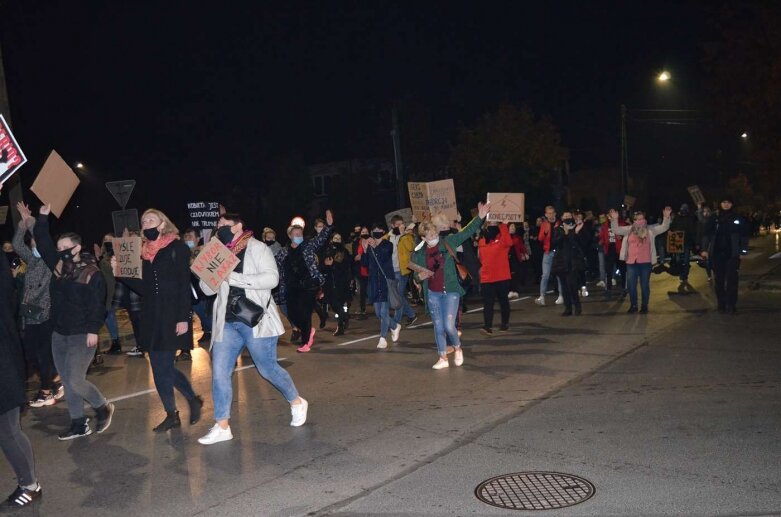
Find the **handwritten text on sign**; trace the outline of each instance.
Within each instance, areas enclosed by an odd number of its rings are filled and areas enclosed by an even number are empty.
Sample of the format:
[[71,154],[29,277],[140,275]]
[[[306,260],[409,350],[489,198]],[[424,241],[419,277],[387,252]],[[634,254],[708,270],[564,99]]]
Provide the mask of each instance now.
[[408,187],[412,211],[419,220],[423,220],[430,215],[441,213],[447,214],[449,220],[454,220],[458,219],[458,213],[456,205],[456,199],[453,179],[447,179],[428,183],[412,182],[408,183]]
[[220,215],[218,202],[190,202],[187,206],[192,227],[198,230],[217,228],[216,227]]
[[524,222],[525,198],[524,193],[489,193],[487,195],[487,202],[490,203],[490,211],[487,218],[488,221],[497,221]]
[[203,247],[191,266],[191,271],[201,280],[213,290],[216,291],[221,283],[225,280],[236,267],[240,261],[230,250],[217,239],[213,239]]
[[113,249],[117,260],[117,264],[114,273],[115,277],[142,279],[142,263],[141,252],[142,240],[140,236],[127,236],[113,239]]

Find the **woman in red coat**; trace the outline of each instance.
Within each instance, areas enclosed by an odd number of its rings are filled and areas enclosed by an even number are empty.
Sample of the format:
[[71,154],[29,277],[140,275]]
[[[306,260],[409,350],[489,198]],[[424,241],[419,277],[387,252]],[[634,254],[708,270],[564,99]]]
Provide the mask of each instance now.
[[481,264],[480,275],[481,288],[484,304],[483,310],[484,320],[484,325],[480,332],[489,336],[493,335],[492,329],[494,305],[495,299],[498,298],[501,312],[501,322],[500,331],[504,332],[509,329],[509,322],[510,310],[508,296],[510,285],[511,276],[509,260],[509,252],[513,244],[506,222],[498,225],[489,225],[483,231],[478,243],[478,253]]

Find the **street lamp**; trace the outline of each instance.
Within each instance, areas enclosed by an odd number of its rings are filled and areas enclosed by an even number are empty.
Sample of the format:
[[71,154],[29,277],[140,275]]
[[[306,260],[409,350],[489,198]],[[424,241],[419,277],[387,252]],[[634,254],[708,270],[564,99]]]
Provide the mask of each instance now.
[[745,140],[746,139],[747,139],[749,135],[748,134],[747,132],[743,132],[740,136],[741,136],[741,138]]
[[83,163],[81,162],[76,162],[75,164],[75,168],[80,169],[84,169],[85,167]]
[[671,78],[671,77],[670,73],[666,71],[662,71],[657,77],[657,81],[661,83],[667,83]]

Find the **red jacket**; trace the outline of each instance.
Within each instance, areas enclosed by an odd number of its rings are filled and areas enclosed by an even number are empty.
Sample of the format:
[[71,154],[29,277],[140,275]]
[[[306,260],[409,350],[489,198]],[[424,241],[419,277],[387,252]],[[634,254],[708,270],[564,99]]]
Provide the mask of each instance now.
[[525,261],[525,255],[529,255],[529,253],[525,246],[523,238],[517,234],[512,235],[513,248],[512,252],[519,263]]
[[[364,265],[362,261],[360,261],[359,272],[359,276],[364,278],[368,278],[369,274],[368,267]],[[357,251],[355,251],[355,256],[360,257],[362,256],[364,252],[363,247],[360,240],[358,240]]]
[[[598,238],[598,242],[602,245],[605,254],[609,253],[609,248],[610,244],[609,240],[610,222],[609,220],[601,225]],[[622,237],[619,235],[615,235],[615,243],[616,252],[620,254],[622,243]],[[619,226],[626,226],[629,224],[619,218],[618,222]]]
[[[546,253],[550,251],[551,247],[551,237],[552,233],[551,224],[549,221],[545,220],[541,226],[539,231],[538,240],[543,243],[543,248]],[[558,220],[553,224],[553,228],[557,228],[561,224]]]
[[478,243],[478,251],[481,264],[480,275],[480,283],[492,283],[511,279],[511,275],[509,261],[509,251],[513,244],[507,225],[501,223],[499,227],[500,232],[498,237],[487,243],[485,237],[481,237]]

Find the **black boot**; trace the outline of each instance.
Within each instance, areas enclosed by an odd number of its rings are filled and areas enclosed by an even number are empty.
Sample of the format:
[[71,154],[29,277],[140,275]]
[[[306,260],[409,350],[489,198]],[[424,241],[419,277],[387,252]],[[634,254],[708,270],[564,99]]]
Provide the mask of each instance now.
[[112,340],[110,349],[106,352],[106,354],[113,355],[117,355],[122,353],[121,346],[119,339],[116,339]]
[[99,350],[96,350],[96,353],[92,361],[91,365],[92,367],[96,367],[101,365],[104,363],[104,359],[102,355]]
[[344,335],[345,331],[345,324],[341,319],[338,323],[336,331],[333,334],[333,336],[339,336]]
[[579,305],[575,305],[574,310],[574,315],[578,316],[582,314],[582,312],[581,305],[577,304]]
[[201,410],[204,404],[203,398],[201,396],[197,396],[192,399],[188,401],[190,409],[190,419],[189,421],[190,425],[194,425],[200,420],[201,416]]
[[152,431],[159,433],[165,432],[171,429],[181,427],[181,423],[178,410],[173,412],[167,412],[166,418],[157,426]]

